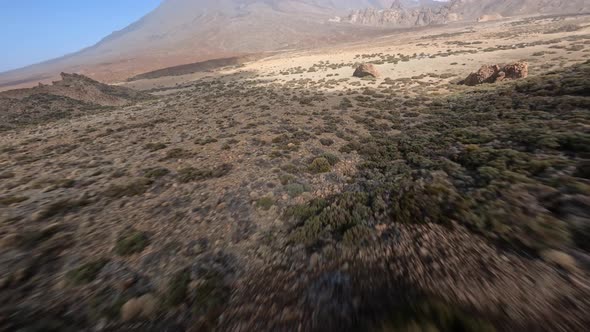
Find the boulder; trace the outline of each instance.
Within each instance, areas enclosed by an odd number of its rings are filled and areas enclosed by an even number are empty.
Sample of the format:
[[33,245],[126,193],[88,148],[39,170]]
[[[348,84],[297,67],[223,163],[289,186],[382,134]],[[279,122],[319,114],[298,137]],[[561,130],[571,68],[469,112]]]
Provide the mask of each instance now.
[[148,319],[153,318],[154,315],[158,308],[158,302],[156,298],[151,294],[146,294],[140,297],[131,299],[122,306],[121,311],[121,317],[124,321],[128,321],[139,318]]
[[502,69],[502,70],[505,74],[505,78],[513,80],[517,79],[526,78],[528,75],[528,63],[526,62],[516,62],[516,63],[505,65]]
[[486,83],[494,83],[506,80],[514,80],[528,77],[528,63],[524,62],[517,62],[512,64],[508,64],[503,66],[497,65],[484,65],[476,72],[470,74],[470,75],[458,84],[473,86]]
[[569,272],[575,272],[578,270],[577,265],[575,259],[571,256],[561,251],[550,249],[551,250],[546,250],[540,253],[541,258],[547,263],[552,264],[561,268]]
[[466,79],[459,83],[470,86],[473,86],[485,83],[492,83],[495,81],[495,77],[500,70],[499,65],[488,66],[490,65],[483,65],[477,72],[471,73]]
[[362,78],[364,77],[371,76],[376,78],[380,76],[380,74],[376,68],[373,64],[360,64],[356,69],[352,76]]

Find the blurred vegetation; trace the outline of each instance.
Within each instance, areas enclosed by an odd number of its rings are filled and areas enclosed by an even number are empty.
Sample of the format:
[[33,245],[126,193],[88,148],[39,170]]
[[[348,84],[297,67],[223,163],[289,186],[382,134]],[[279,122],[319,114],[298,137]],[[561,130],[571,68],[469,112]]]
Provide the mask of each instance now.
[[[366,126],[370,135],[357,141],[352,141],[339,150],[344,153],[357,151],[364,159],[355,182],[348,191],[330,198],[288,208],[284,216],[293,222],[292,241],[313,247],[326,242],[343,240],[347,243],[360,244],[374,233],[374,226],[379,223],[439,223],[450,227],[458,223],[501,244],[534,252],[547,248],[576,247],[587,250],[590,207],[568,203],[573,195],[590,197],[589,166],[590,148],[590,61],[567,69],[507,84],[479,86],[444,98],[422,96],[396,105],[383,105],[382,101],[363,100],[364,107],[381,110],[371,118],[359,117],[358,122]],[[395,134],[376,126],[375,118],[390,119],[392,128],[399,128],[402,134]],[[421,122],[401,121],[399,114],[421,113]],[[331,165],[322,156],[322,172]]]
[[391,315],[387,321],[380,323],[382,324],[371,331],[389,332],[387,331],[453,331],[476,332],[492,332],[497,330],[489,322],[480,319],[457,308],[449,306],[437,300],[426,299],[402,306],[397,307],[395,312]]
[[131,230],[124,233],[119,236],[114,249],[115,253],[120,256],[126,256],[141,252],[149,245],[149,238],[147,234],[143,232],[135,230]]

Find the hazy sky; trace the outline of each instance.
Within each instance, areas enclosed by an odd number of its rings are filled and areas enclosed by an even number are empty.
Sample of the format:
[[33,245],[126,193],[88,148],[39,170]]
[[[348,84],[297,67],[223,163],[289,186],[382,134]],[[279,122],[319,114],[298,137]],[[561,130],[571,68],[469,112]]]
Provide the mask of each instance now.
[[0,72],[47,60],[91,46],[110,33],[123,28],[135,21],[159,5],[160,0],[0,0]]

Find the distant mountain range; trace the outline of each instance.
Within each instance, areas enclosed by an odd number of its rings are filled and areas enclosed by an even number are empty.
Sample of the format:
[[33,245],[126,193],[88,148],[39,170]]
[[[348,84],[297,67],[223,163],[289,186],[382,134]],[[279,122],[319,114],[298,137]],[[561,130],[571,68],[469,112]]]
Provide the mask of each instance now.
[[82,73],[93,78],[109,82],[117,81],[149,71],[211,59],[303,47],[309,48],[328,43],[365,37],[384,27],[403,27],[444,23],[461,20],[474,20],[483,15],[490,14],[506,16],[526,14],[590,11],[588,0],[452,0],[448,2],[439,2],[431,0],[252,0],[165,0],[158,8],[130,26],[105,38],[94,46],[64,57],[24,68],[0,74],[0,89],[19,86],[26,86],[55,79],[61,71]]
[[390,8],[385,9],[373,7],[353,10],[343,21],[349,23],[376,26],[388,26],[401,27],[424,26],[434,24],[444,24],[457,21],[482,21],[520,15],[568,13],[577,13],[590,11],[590,1],[585,0],[453,0],[442,2],[424,0],[419,1],[395,0]]

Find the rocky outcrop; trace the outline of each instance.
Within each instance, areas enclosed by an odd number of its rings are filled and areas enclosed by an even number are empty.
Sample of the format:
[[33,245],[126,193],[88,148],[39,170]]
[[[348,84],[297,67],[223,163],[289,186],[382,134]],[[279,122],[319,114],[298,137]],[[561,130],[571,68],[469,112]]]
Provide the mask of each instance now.
[[362,64],[358,66],[353,74],[354,77],[358,77],[361,78],[366,77],[368,76],[377,78],[381,75],[373,64]]
[[478,71],[471,74],[458,84],[473,86],[486,83],[493,83],[505,80],[512,80],[524,78],[528,77],[528,63],[524,62],[518,62],[502,66],[498,65],[483,65]]
[[580,0],[563,1],[559,0],[505,0],[501,1],[495,0],[451,0],[447,2],[418,2],[419,6],[410,6],[404,1],[396,0],[389,9],[368,8],[351,12],[345,21],[355,24],[385,26],[408,27],[450,23],[454,21],[477,21],[481,22],[490,21],[512,16],[557,13],[578,13],[590,10],[586,1]]
[[458,20],[459,16],[451,11],[455,8],[454,2],[449,4],[437,3],[415,7],[410,7],[406,5],[400,0],[396,0],[389,9],[381,10],[373,8],[369,8],[361,10],[356,10],[351,13],[347,19],[348,23],[368,25],[388,25],[404,27],[423,26],[435,24],[443,24]]
[[435,24],[444,24],[456,20],[454,16],[442,9],[423,8],[411,9],[398,8],[386,10],[379,10],[371,8],[369,8],[362,10],[357,10],[351,13],[347,20],[350,23],[369,25],[391,25],[404,27],[423,26]]
[[46,95],[66,97],[71,99],[102,106],[120,106],[132,103],[143,99],[150,98],[148,94],[140,92],[124,87],[104,84],[83,75],[77,74],[61,73],[62,80],[53,82],[52,86],[41,84],[33,88],[12,90],[0,93],[0,97],[22,100],[29,97],[39,95]]

